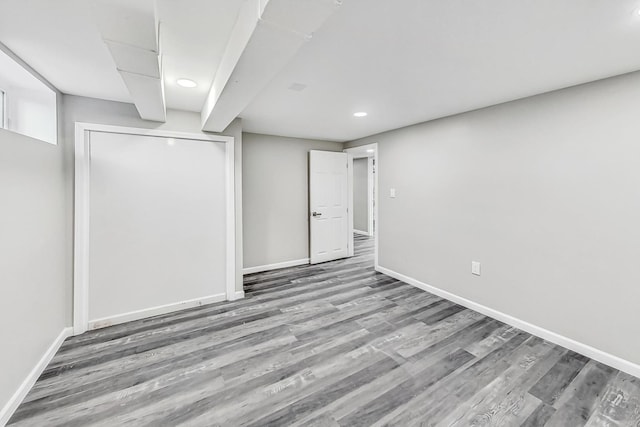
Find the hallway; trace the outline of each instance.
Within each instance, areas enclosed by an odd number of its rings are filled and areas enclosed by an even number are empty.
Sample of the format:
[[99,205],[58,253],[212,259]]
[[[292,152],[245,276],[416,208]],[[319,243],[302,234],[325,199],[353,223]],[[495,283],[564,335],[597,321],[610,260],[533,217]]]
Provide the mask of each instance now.
[[379,425],[454,425],[559,426],[606,425],[631,426],[640,423],[640,380],[374,271],[372,239],[357,235],[354,258],[245,276],[246,299],[228,303],[220,303],[103,329],[68,339],[11,420],[10,425],[84,426],[89,425],[221,425],[225,426],[302,425],[332,426]]

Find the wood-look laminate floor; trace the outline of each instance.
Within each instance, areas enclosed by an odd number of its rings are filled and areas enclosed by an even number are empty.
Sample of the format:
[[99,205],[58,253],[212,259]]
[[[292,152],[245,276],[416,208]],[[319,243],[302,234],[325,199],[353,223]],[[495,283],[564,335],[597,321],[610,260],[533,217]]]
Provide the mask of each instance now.
[[371,240],[358,236],[355,258],[313,266],[305,266],[245,276],[246,299],[229,303],[220,303],[91,332],[67,340],[11,420],[10,425],[51,426],[121,425],[162,426],[273,426],[296,425],[323,426],[415,425],[498,426],[640,426],[640,380],[374,271]]

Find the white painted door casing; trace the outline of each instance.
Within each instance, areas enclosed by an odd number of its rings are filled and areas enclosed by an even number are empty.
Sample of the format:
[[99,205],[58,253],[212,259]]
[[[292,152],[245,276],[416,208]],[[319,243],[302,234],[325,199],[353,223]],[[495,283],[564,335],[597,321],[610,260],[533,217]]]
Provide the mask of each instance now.
[[[80,334],[88,329],[164,313],[194,306],[212,301],[237,298],[235,290],[235,259],[234,142],[233,137],[82,123],[76,124],[75,158],[74,291],[74,334]],[[95,263],[100,251],[96,244],[101,234],[109,240],[123,234],[117,228],[113,236],[101,232],[99,216],[90,215],[90,204],[96,209],[95,202],[116,196],[115,191],[125,196],[133,190],[142,197],[102,203],[107,210],[132,209],[142,203],[146,212],[139,226],[129,227],[129,236],[123,236],[133,245],[143,245],[156,238],[162,238],[170,246],[158,244],[136,251],[136,259],[154,257],[163,268],[173,268],[184,272],[178,277],[169,275],[150,280],[160,287],[147,291],[143,308],[119,306],[102,314],[90,308],[91,291],[90,278],[101,274]],[[109,185],[90,185],[90,181],[114,166],[120,167],[124,175],[135,173],[129,178],[145,187],[137,189],[110,184],[127,177],[115,175],[116,181],[109,180]],[[132,143],[124,144],[119,150],[111,151],[106,162],[100,162],[101,155],[92,156],[92,145],[100,144],[96,136],[131,139]],[[192,269],[199,277],[197,288],[176,290],[159,285],[161,281],[180,282],[193,282],[183,273]],[[137,172],[127,166],[131,159],[119,157],[120,151],[144,147],[143,140],[152,145],[146,145],[149,156],[138,156],[135,164]],[[197,228],[195,240],[190,237],[187,247],[177,245],[193,227]],[[119,294],[127,294],[127,305],[140,281],[134,279],[133,284]],[[133,237],[146,229],[158,225],[165,231]],[[127,280],[141,271],[135,264],[124,269],[135,274],[125,276]],[[187,255],[194,251],[206,258],[205,264]],[[210,197],[214,198],[217,221],[211,218]],[[116,250],[109,253],[116,254],[132,249],[127,242],[122,251]],[[172,292],[177,291],[180,295],[159,294],[160,289]],[[110,212],[102,223],[110,228]],[[141,268],[149,274],[155,274],[157,269]],[[197,157],[196,163],[202,166],[194,170],[193,155]],[[212,258],[217,272],[211,276]],[[187,268],[185,264],[196,262],[193,269]],[[209,154],[194,153],[204,148]],[[168,200],[163,200],[162,193],[168,192]],[[90,242],[94,243],[94,251],[90,251]],[[210,184],[216,186],[212,195]],[[193,298],[184,291],[198,295]],[[203,234],[207,237],[203,241],[199,234]],[[158,259],[169,256],[164,262]],[[91,186],[95,192],[91,198]],[[210,239],[213,231],[216,239]],[[103,148],[113,145],[108,142]]]

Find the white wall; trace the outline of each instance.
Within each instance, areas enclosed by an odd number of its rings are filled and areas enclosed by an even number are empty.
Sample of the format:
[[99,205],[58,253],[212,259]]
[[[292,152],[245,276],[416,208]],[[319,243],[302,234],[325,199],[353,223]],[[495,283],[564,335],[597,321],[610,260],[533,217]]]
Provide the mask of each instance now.
[[[640,363],[640,328],[638,304],[640,297],[640,227],[637,220],[640,216],[640,72],[376,135],[347,145],[351,146],[379,142],[379,183],[380,187],[379,224],[380,265],[460,296],[635,363]],[[472,276],[469,269],[472,259],[482,262],[482,277]],[[397,199],[389,198],[389,188],[397,188]]]
[[[201,133],[200,115],[197,113],[172,110],[167,110],[167,123],[161,123],[142,120],[133,104],[129,104],[68,95],[63,95],[64,135],[70,179],[70,186],[73,182],[73,146],[75,122],[82,122],[123,126],[160,129],[196,133]],[[236,226],[236,290],[240,292],[243,288],[242,281],[242,141],[241,119],[237,119],[221,134],[234,137],[235,141]],[[68,300],[72,301],[72,289],[68,288]],[[72,209],[73,205],[72,197],[68,202],[68,206]],[[74,215],[70,214],[69,220],[71,226]]]
[[88,312],[90,321],[108,318],[108,325],[115,316],[188,301],[206,299],[215,296],[217,300],[224,299],[227,281],[226,196],[226,143],[100,132],[90,132],[91,142],[89,248]]
[[66,274],[69,261],[66,250],[71,234],[67,226],[65,200],[67,190],[63,165],[64,160],[62,147],[54,145],[9,131],[0,130],[0,335],[1,342],[0,364],[3,368],[0,377],[0,412],[2,410],[44,354],[68,323],[65,314],[67,307],[65,291],[70,279]]
[[353,205],[354,229],[368,233],[369,233],[368,214],[369,209],[368,202],[368,158],[359,158],[353,160]]
[[342,151],[342,143],[243,133],[243,186],[244,204],[243,208],[244,258],[244,267],[248,268],[304,259],[309,257],[309,242],[308,238],[309,226],[308,175],[308,154],[310,150]]

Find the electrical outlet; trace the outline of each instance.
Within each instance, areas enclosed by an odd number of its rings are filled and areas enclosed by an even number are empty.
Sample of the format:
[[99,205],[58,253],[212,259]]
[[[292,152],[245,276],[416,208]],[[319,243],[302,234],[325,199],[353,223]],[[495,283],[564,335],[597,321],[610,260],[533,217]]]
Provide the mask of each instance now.
[[390,196],[391,198],[395,198],[396,196],[396,190],[395,188],[391,188],[390,191]]
[[480,262],[474,261],[472,261],[471,270],[472,274],[479,276],[481,275],[481,266]]

